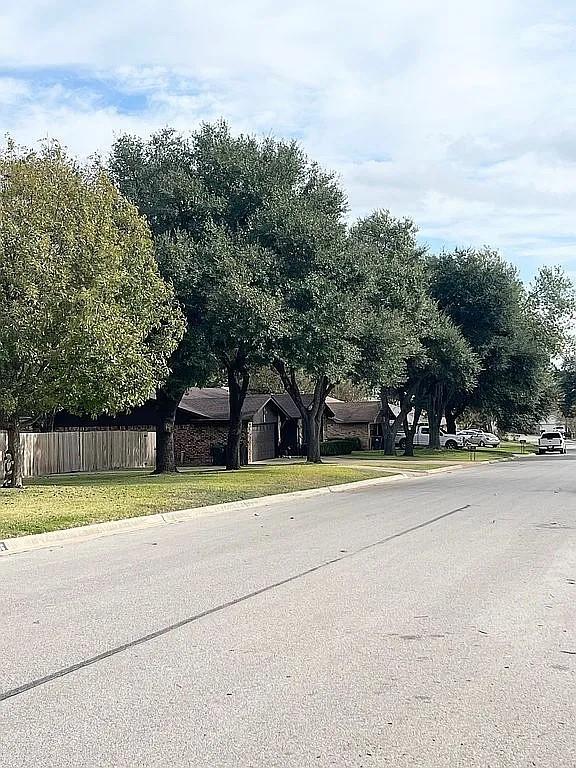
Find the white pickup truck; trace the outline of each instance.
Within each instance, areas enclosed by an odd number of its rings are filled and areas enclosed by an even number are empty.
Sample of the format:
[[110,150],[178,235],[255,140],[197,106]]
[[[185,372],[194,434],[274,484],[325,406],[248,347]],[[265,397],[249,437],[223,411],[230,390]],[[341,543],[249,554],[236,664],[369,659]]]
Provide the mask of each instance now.
[[[440,443],[441,447],[452,450],[465,447],[465,436],[447,433],[440,430]],[[414,446],[429,446],[429,425],[418,425],[414,437]],[[403,450],[406,444],[406,437],[405,432],[401,431],[397,433],[395,446]]]
[[549,432],[543,432],[540,437],[538,443],[538,453],[541,455],[550,452],[559,452],[563,454],[567,452],[565,439],[563,434],[559,431],[551,431]]

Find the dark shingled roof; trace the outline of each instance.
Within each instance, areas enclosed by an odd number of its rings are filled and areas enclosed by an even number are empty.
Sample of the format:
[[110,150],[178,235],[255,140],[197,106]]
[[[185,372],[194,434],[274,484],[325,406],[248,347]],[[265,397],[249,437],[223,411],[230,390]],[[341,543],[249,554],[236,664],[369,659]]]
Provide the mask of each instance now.
[[[206,388],[193,387],[186,391],[180,403],[179,408],[201,419],[206,419],[216,421],[227,421],[229,417],[228,389],[222,387]],[[289,418],[299,419],[301,414],[289,394],[256,394],[248,393],[242,409],[242,419],[249,422],[264,405],[271,401]],[[328,417],[333,415],[332,407],[336,401],[330,399],[327,403],[325,412]],[[312,398],[312,394],[303,394],[302,398],[305,405],[309,404]]]
[[330,407],[334,414],[334,421],[341,423],[375,423],[380,413],[381,407],[380,401],[376,400],[365,400],[367,401],[345,402],[333,402]]
[[[271,396],[273,401],[291,418],[297,419],[301,417],[300,411],[292,399],[290,395],[286,393],[280,394],[272,394]],[[327,400],[325,412],[327,416],[333,415],[332,406],[335,402],[331,399]],[[313,396],[312,394],[302,394],[302,399],[305,406],[309,405]]]
[[[221,388],[190,388],[185,393],[178,407],[201,418],[218,421],[227,421],[229,417],[229,402],[227,389]],[[242,419],[248,421],[271,399],[269,394],[247,394],[242,410]]]

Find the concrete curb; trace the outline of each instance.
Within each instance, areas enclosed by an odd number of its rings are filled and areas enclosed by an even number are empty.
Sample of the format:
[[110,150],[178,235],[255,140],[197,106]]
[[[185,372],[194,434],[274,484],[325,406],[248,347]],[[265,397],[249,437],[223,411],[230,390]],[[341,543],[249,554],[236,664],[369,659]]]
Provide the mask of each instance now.
[[118,533],[135,531],[188,521],[203,516],[286,503],[295,500],[336,493],[340,493],[403,480],[417,479],[429,475],[449,472],[471,466],[478,466],[494,462],[481,462],[459,464],[410,474],[408,469],[405,474],[398,470],[395,474],[347,483],[248,499],[148,515],[137,516],[118,520],[86,525],[38,534],[34,534],[0,540],[0,558],[14,554],[72,543],[77,543]]
[[369,486],[383,484],[407,478],[399,472],[392,475],[336,485],[259,497],[248,499],[148,515],[137,516],[118,520],[86,525],[38,534],[34,534],[0,540],[0,557],[28,551],[71,543],[81,542],[118,533],[134,531],[187,521],[206,515],[235,511],[284,503],[294,500],[358,489]]

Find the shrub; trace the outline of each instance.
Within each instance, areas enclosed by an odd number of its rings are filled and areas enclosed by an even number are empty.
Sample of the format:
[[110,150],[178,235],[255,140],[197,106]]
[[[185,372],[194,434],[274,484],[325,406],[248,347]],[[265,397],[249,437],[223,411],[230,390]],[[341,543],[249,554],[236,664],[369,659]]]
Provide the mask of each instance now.
[[361,449],[361,444],[359,438],[355,437],[354,438],[338,439],[329,440],[321,443],[320,448],[321,455],[325,456],[344,455],[352,453],[352,451]]

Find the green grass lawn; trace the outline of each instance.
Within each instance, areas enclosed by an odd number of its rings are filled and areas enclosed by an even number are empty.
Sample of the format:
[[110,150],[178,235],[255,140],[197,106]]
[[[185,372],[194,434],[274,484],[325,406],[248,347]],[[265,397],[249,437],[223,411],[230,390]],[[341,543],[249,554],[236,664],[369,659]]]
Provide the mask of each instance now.
[[[375,477],[375,471],[341,466],[296,464],[245,468],[238,472],[184,472],[177,475],[155,476],[145,471],[137,471],[57,476],[29,480],[24,490],[0,490],[0,539],[67,528],[86,524],[262,496],[357,481]],[[382,470],[381,475],[394,474]]]
[[[411,462],[416,466],[421,462],[429,462],[432,458],[437,466],[445,466],[446,462],[453,463],[469,462],[472,458],[468,450],[434,450],[426,448],[415,448],[415,457],[406,457],[398,450],[398,455],[391,457],[386,457],[382,451],[357,451],[350,454],[354,459],[383,461],[390,463]],[[512,454],[521,452],[521,444],[513,442],[503,442],[497,449],[479,448],[475,451],[477,461],[488,461],[496,459],[509,458]],[[537,447],[531,444],[526,444],[524,448],[525,454],[537,452]]]

